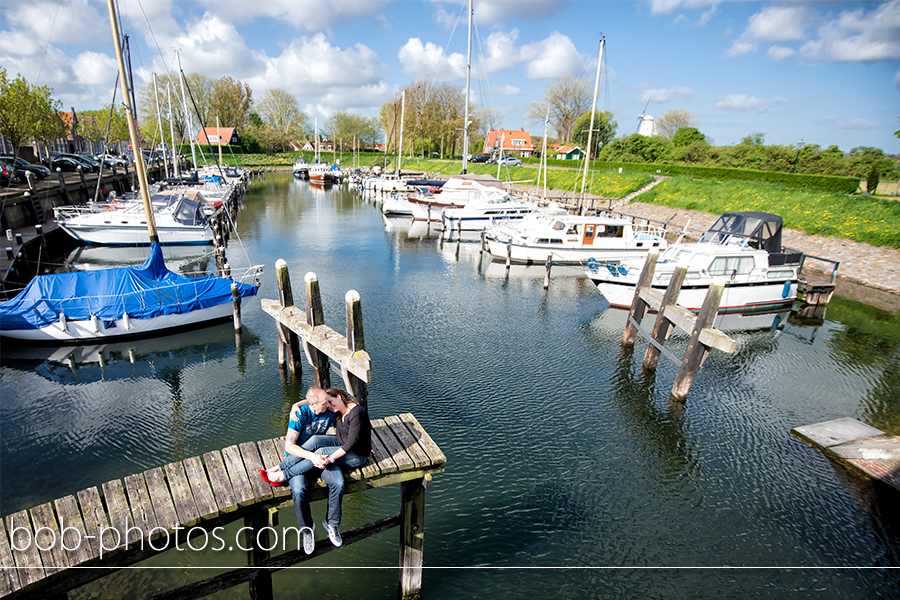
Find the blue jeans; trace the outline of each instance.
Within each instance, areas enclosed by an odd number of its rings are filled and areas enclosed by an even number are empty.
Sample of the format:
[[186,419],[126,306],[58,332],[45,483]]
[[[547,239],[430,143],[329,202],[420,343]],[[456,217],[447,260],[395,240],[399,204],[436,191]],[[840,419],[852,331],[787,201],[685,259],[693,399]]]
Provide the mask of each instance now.
[[[365,464],[366,458],[349,452],[321,471],[315,468],[310,460],[290,455],[279,464],[291,488],[298,519],[301,527],[311,527],[312,521],[309,508],[309,503],[306,497],[308,487],[313,484],[319,472],[329,490],[329,496],[326,520],[329,524],[337,527],[340,523],[342,515],[342,499],[344,492],[344,477],[341,468],[354,469]],[[322,455],[329,455],[340,448],[336,436],[321,435],[309,438],[301,447],[306,450]]]

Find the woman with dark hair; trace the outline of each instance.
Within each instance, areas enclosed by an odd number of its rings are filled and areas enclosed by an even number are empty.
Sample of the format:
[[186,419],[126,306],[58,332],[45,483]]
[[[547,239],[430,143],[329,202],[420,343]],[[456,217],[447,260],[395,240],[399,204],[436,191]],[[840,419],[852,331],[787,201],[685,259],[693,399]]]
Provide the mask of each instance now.
[[281,473],[271,470],[266,473],[268,480],[274,485],[317,468],[324,468],[328,476],[329,497],[327,517],[323,524],[332,543],[336,546],[341,546],[342,542],[338,528],[341,518],[341,504],[344,491],[344,484],[342,468],[353,469],[363,466],[371,453],[371,423],[366,409],[347,395],[346,391],[338,388],[330,388],[326,391],[330,410],[339,415],[335,424],[337,436],[322,435],[311,438],[304,447],[323,457],[320,463],[322,467],[309,460],[296,457],[289,457],[279,465]]

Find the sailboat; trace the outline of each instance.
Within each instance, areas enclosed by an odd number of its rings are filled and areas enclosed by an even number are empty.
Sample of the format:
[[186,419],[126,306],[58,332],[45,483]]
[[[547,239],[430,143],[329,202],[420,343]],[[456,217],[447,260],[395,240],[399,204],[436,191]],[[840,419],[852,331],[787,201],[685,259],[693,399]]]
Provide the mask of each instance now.
[[[73,344],[149,336],[203,326],[232,317],[232,298],[256,295],[259,285],[256,278],[263,267],[253,266],[244,276],[254,280],[248,283],[212,276],[192,278],[174,273],[166,267],[154,218],[145,166],[140,152],[135,152],[136,168],[151,247],[150,256],[139,266],[36,276],[14,299],[0,303],[0,337],[22,340],[28,343]],[[107,0],[121,83],[126,86],[125,70],[113,0]],[[130,94],[124,93],[131,147],[139,148]]]

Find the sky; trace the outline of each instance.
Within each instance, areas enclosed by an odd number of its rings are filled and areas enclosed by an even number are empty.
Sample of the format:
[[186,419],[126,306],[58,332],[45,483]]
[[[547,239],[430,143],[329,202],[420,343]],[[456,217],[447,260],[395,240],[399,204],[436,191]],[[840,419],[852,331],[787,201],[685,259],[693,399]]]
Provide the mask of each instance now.
[[[583,76],[593,88],[601,37],[605,38],[597,109],[613,112],[620,136],[636,132],[640,114],[659,116],[674,107],[692,112],[700,129],[714,145],[732,145],[751,134],[763,133],[767,144],[837,145],[846,152],[858,146],[873,146],[900,155],[900,139],[892,135],[900,126],[900,0],[873,2],[860,1],[590,0],[474,0],[470,103],[499,110],[502,129],[523,129],[541,137],[544,124],[527,119],[525,105],[541,100],[549,85],[563,75]],[[123,32],[131,39],[132,65],[138,87],[152,81],[152,73],[177,72],[176,50],[185,73],[197,72],[211,78],[229,76],[249,84],[257,102],[273,87],[292,93],[303,111],[323,123],[338,110],[372,117],[408,83],[448,81],[465,88],[467,43],[467,0],[121,0],[117,2]],[[65,109],[95,110],[110,102],[117,73],[105,0],[1,0],[0,5],[0,63],[11,78],[20,73],[31,85],[48,85]]]

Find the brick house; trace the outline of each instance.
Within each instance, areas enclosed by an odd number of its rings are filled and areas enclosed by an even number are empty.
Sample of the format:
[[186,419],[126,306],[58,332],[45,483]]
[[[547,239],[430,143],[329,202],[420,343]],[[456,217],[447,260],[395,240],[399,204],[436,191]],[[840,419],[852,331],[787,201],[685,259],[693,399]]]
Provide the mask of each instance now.
[[520,157],[530,157],[534,151],[534,144],[532,143],[530,134],[523,129],[517,130],[495,130],[493,129],[489,131],[484,143],[482,152],[486,154],[492,153],[495,154],[500,154],[502,143],[502,154]]
[[234,145],[238,144],[238,137],[234,127],[205,127],[197,134],[196,142],[202,146],[206,146],[207,143],[214,145]]

